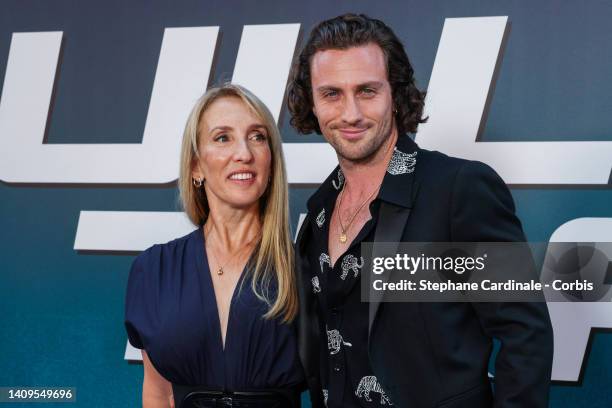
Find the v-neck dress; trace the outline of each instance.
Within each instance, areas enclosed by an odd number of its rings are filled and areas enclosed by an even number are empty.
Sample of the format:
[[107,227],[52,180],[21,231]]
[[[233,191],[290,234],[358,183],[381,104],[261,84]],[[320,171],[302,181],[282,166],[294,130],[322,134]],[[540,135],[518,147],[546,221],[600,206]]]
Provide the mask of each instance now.
[[[138,256],[133,263],[129,277],[126,298],[125,325],[130,343],[137,348],[146,350],[153,365],[162,376],[175,385],[200,386],[223,390],[248,390],[295,387],[302,383],[304,379],[299,361],[295,325],[282,323],[279,319],[263,319],[269,307],[252,292],[250,273],[245,269],[234,291],[229,312],[225,349],[223,347],[218,311],[201,228],[185,236],[162,245],[155,245]],[[271,300],[276,294],[275,282],[268,289]]]

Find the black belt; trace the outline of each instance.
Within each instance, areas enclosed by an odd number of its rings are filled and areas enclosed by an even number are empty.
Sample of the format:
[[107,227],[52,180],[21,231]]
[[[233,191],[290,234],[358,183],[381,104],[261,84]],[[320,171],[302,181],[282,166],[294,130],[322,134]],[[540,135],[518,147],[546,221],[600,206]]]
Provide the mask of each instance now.
[[230,407],[237,408],[300,408],[300,388],[271,389],[246,391],[230,391],[212,390],[208,388],[192,386],[172,385],[176,408],[226,408]]

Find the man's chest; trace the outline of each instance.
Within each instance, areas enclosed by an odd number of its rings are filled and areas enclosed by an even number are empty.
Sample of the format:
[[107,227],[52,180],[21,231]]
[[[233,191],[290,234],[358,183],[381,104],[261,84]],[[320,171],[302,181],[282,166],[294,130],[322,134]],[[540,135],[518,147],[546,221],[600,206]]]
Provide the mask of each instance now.
[[331,265],[334,266],[339,258],[348,251],[350,247],[354,244],[356,239],[364,229],[366,223],[372,219],[370,212],[366,209],[359,214],[358,213],[349,225],[347,222],[348,218],[341,218],[342,214],[336,211],[332,214],[326,236],[328,254],[331,261]]

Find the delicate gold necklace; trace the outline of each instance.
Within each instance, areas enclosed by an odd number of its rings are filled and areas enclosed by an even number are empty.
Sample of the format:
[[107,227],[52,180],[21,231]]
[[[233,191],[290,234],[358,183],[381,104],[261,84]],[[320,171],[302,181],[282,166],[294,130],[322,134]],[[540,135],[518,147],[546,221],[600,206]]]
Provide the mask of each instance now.
[[344,187],[341,191],[340,194],[338,206],[338,220],[340,224],[341,229],[341,233],[339,237],[339,242],[343,244],[347,242],[347,232],[357,215],[369,200],[373,197],[375,193],[379,190],[380,186],[371,193],[350,218],[348,224],[345,229],[342,223],[341,214],[340,216],[343,194],[344,190],[347,188],[348,182],[345,182]]
[[[239,255],[241,252],[250,247],[253,242],[258,238],[258,233],[254,238],[249,241],[244,247],[238,250],[235,254],[231,254],[227,259],[231,259]],[[224,267],[227,266],[227,262],[229,262],[229,260],[224,261],[226,262],[220,262],[217,270],[216,273],[220,276],[224,274]],[[220,260],[214,253],[212,245],[210,245],[209,250],[209,255],[211,255],[214,261],[215,260]],[[210,229],[208,235],[210,236]],[[208,242],[208,240],[205,241]]]

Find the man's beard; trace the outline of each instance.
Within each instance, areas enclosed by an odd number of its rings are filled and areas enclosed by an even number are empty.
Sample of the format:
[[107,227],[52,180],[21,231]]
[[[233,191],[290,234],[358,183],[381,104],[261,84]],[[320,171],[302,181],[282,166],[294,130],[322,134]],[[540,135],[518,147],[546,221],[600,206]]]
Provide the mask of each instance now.
[[349,142],[344,141],[340,135],[328,138],[329,142],[337,153],[339,159],[348,161],[357,164],[364,164],[369,162],[378,152],[391,135],[392,127],[394,124],[393,120],[385,120],[378,129],[376,133],[367,140],[363,140],[359,141],[358,146],[353,145]]

